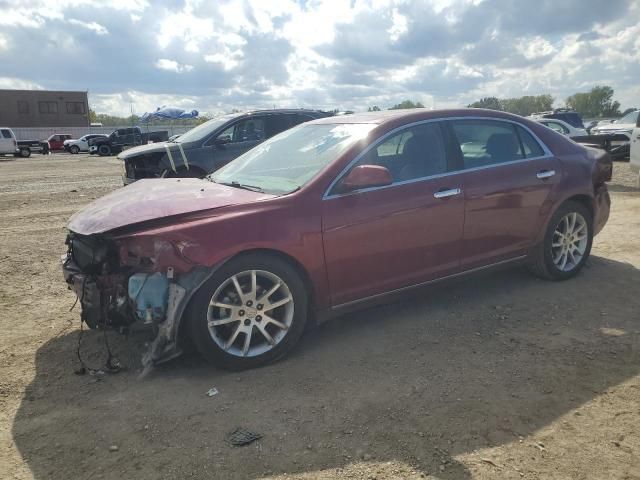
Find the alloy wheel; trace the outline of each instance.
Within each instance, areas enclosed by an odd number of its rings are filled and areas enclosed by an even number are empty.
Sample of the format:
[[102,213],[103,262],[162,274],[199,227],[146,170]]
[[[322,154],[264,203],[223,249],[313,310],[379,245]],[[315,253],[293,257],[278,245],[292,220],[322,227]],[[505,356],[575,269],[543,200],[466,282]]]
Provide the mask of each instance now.
[[562,217],[556,227],[553,234],[551,245],[552,260],[555,265],[560,271],[569,272],[576,268],[580,263],[586,251],[588,244],[588,224],[584,217],[579,213],[575,212],[571,212]]
[[281,342],[286,336],[294,318],[294,300],[290,289],[282,279],[273,273],[263,270],[248,270],[233,275],[225,280],[216,290],[211,298],[207,312],[207,322],[209,333],[216,344],[228,354],[239,357],[254,357],[268,352]]

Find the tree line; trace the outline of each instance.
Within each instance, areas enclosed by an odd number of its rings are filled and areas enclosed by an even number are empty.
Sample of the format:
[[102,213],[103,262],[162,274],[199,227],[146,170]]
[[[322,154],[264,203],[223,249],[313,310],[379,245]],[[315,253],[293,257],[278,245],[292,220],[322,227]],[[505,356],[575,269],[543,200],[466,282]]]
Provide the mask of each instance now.
[[[619,101],[613,100],[614,90],[608,86],[595,86],[588,92],[576,93],[565,99],[565,107],[575,111],[584,118],[618,117],[634,110],[634,108],[630,108],[621,113]],[[496,97],[485,97],[467,106],[471,108],[484,108],[502,111],[527,116],[533,113],[552,110],[555,98],[548,94],[535,96],[526,96],[515,98],[500,99]]]
[[[116,116],[112,115],[97,113],[93,110],[89,108],[89,118],[91,123],[102,123],[103,126],[115,126],[138,125],[142,124],[140,117],[137,115],[132,115],[125,117]],[[198,117],[189,119],[180,119],[174,120],[154,118],[148,122],[148,125],[153,126],[196,126],[213,118],[205,115],[199,115]]]
[[[614,90],[608,86],[595,86],[588,92],[575,93],[565,100],[565,107],[575,111],[585,118],[619,117],[637,109],[629,108],[620,112],[620,102],[613,100]],[[554,98],[548,94],[510,98],[485,97],[467,106],[471,108],[483,108],[507,112],[523,116],[527,116],[535,113],[553,110]],[[424,108],[423,103],[406,100],[389,108],[388,110],[414,108]],[[368,111],[381,111],[379,106],[368,107]]]

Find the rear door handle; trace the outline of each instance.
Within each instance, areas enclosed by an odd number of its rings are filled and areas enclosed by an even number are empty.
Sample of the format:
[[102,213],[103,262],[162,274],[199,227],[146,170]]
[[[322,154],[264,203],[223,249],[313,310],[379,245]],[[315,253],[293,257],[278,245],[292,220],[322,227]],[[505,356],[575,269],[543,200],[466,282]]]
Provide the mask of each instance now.
[[556,174],[555,170],[540,170],[536,175],[538,179],[546,179],[551,177],[555,175]]
[[438,199],[442,199],[454,196],[461,194],[462,190],[459,188],[454,188],[452,189],[446,188],[444,189],[438,190],[438,191],[434,193],[434,198]]

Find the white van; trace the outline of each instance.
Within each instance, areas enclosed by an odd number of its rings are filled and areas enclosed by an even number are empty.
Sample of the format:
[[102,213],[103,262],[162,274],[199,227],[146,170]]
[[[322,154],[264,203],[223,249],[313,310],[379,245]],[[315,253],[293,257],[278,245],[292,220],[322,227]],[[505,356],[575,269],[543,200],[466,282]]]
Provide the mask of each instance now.
[[10,128],[0,127],[0,155],[4,155],[8,154],[15,155],[19,153],[16,138],[13,132]]

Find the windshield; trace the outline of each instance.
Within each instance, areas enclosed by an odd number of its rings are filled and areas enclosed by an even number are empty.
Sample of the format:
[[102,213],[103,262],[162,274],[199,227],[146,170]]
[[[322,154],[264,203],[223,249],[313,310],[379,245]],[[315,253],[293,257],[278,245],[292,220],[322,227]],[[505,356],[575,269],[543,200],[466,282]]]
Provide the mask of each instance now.
[[250,188],[274,194],[282,194],[291,192],[300,188],[310,180],[321,170],[349,147],[366,136],[376,124],[303,124],[284,132],[266,141],[242,155],[207,178],[218,183]]
[[231,114],[210,120],[189,130],[173,141],[180,143],[186,143],[194,141],[202,141],[218,128],[233,118],[237,117],[239,114]]
[[634,111],[629,113],[620,119],[616,121],[616,123],[623,124],[636,124],[640,110],[636,111]]

